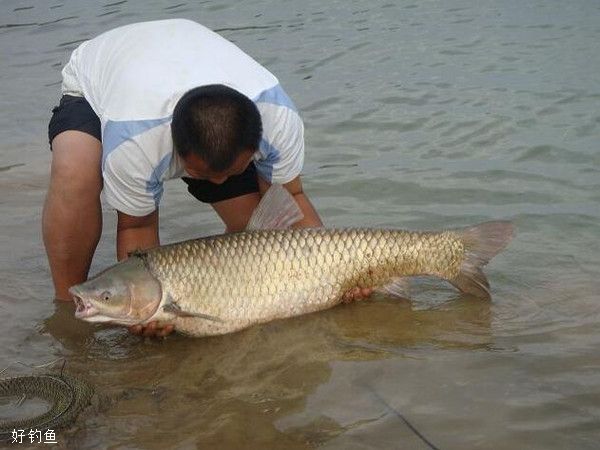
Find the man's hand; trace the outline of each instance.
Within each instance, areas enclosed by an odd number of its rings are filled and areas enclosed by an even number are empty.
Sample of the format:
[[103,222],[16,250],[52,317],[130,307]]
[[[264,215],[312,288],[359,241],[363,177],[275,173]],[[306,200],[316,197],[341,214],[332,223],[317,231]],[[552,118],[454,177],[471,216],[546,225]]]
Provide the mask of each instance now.
[[370,288],[364,288],[356,287],[346,292],[343,296],[343,303],[351,303],[351,302],[364,299],[368,297],[373,293],[374,289]]
[[165,337],[169,334],[173,332],[175,326],[171,324],[162,324],[156,321],[152,321],[145,325],[134,325],[129,327],[129,331],[133,334],[142,336],[147,337]]

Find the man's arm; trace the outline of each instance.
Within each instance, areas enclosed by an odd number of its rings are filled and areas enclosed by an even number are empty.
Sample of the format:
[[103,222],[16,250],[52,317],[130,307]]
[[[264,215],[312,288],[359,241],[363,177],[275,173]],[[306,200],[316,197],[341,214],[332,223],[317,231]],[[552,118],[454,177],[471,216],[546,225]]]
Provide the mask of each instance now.
[[213,203],[211,205],[225,224],[226,228],[225,232],[228,233],[242,231],[246,228],[248,222],[254,210],[260,201],[261,193],[256,192]]
[[117,257],[119,261],[125,259],[130,252],[154,247],[159,245],[158,220],[159,216],[157,208],[155,211],[148,215],[140,217],[133,216],[117,211],[118,215],[117,234]]

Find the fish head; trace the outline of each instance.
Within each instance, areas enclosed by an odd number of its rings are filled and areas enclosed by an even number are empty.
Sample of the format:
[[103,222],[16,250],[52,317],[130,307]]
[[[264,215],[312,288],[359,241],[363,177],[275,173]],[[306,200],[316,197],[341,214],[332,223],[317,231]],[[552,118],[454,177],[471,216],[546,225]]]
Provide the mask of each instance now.
[[145,265],[143,258],[137,255],[133,255],[127,259],[109,268],[83,283],[70,288],[69,293],[73,296],[76,306],[75,317],[90,322],[110,322],[125,325],[131,325],[146,322],[156,313],[161,303],[162,295],[162,286]]

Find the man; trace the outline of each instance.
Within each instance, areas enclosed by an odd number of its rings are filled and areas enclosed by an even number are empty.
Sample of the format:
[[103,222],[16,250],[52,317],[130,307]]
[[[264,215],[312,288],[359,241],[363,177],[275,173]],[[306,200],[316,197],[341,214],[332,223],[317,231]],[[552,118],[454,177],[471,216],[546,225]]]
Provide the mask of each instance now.
[[[93,255],[101,234],[102,222],[100,195],[103,190],[107,203],[117,211],[117,258],[122,261],[130,251],[159,245],[159,204],[165,179],[182,178],[193,196],[211,205],[224,222],[228,233],[244,229],[261,196],[273,182],[283,184],[294,197],[305,216],[297,226],[322,226],[321,220],[303,191],[300,176],[304,155],[303,124],[292,102],[272,74],[230,42],[195,22],[177,19],[133,24],[109,31],[78,46],[63,70],[62,98],[49,124],[49,137],[53,154],[50,183],[43,214],[43,234],[57,299],[69,300],[68,287],[86,280]],[[152,325],[131,329],[135,333],[166,335],[173,327]]]

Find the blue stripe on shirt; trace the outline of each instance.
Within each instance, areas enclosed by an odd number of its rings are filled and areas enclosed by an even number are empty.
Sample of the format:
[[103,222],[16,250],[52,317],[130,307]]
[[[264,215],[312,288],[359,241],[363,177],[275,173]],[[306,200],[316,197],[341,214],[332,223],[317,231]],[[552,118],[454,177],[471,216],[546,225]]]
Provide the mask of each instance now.
[[158,207],[161,198],[164,190],[163,185],[162,178],[164,173],[170,165],[172,157],[172,153],[166,155],[161,159],[159,163],[154,169],[151,175],[150,180],[146,182],[146,192],[152,193],[156,207]]
[[259,151],[263,157],[259,160],[254,162],[257,171],[262,178],[266,181],[271,182],[272,178],[274,164],[280,161],[280,151],[269,142],[263,138],[260,143],[259,147]]
[[104,169],[105,162],[108,156],[124,142],[135,136],[139,135],[146,131],[165,123],[171,121],[171,116],[159,119],[141,120],[115,121],[108,120],[104,128],[102,138],[103,153],[102,158],[102,168]]
[[287,94],[279,84],[278,84],[262,92],[255,98],[252,100],[256,103],[268,103],[280,106],[286,107],[296,112],[298,112],[293,102]]
[[[260,152],[262,156],[261,160],[254,162],[258,173],[266,181],[271,182],[274,168],[274,164],[280,161],[281,154],[279,149],[262,137],[260,144]],[[284,107],[298,113],[297,109],[291,99],[283,89],[280,84],[278,84],[262,92],[252,100],[256,103],[266,103]]]

